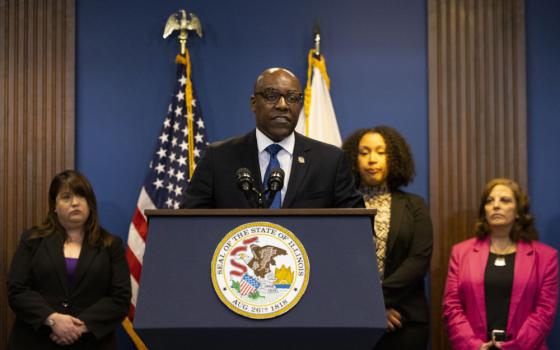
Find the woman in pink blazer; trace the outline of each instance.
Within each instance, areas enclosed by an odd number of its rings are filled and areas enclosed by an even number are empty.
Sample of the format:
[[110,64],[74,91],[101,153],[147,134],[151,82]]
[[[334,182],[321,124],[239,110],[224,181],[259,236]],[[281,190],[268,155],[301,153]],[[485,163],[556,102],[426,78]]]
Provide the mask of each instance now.
[[490,181],[483,192],[479,209],[479,217],[475,228],[476,237],[455,245],[452,250],[443,302],[443,315],[453,349],[463,350],[510,349],[547,349],[546,338],[552,327],[556,313],[558,297],[558,257],[555,249],[537,241],[538,237],[529,208],[528,198],[513,180],[497,178]]

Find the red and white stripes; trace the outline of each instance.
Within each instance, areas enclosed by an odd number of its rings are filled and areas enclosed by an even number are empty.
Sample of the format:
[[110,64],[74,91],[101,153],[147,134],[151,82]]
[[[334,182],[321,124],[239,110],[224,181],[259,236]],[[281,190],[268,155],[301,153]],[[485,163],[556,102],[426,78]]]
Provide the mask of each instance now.
[[130,225],[128,237],[128,245],[126,253],[128,263],[130,268],[132,292],[131,305],[128,318],[132,321],[134,316],[142,267],[143,259],[145,251],[147,235],[147,220],[143,212],[148,209],[157,209],[146,192],[144,187],[142,187],[134,214]]

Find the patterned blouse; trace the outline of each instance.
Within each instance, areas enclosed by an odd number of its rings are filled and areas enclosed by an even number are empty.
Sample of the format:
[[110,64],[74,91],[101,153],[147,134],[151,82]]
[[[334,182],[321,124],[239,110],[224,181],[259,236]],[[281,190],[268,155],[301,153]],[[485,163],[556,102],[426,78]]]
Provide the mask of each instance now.
[[362,194],[365,202],[366,208],[372,208],[377,210],[374,227],[376,239],[376,253],[380,278],[383,280],[384,274],[386,251],[389,229],[390,229],[391,203],[391,194],[386,185],[373,187],[365,186],[359,188],[360,193]]

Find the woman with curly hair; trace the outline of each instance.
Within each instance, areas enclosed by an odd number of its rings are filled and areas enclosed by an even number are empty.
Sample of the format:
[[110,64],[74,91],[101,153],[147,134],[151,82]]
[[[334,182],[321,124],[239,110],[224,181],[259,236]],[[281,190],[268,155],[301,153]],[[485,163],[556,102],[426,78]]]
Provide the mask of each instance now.
[[475,237],[455,245],[452,250],[443,302],[443,315],[453,349],[533,349],[542,350],[547,349],[545,340],[552,327],[555,318],[558,296],[558,257],[555,249],[537,241],[538,237],[529,208],[529,200],[517,183],[509,179],[496,178],[486,184],[481,197],[475,229]]
[[374,349],[426,349],[429,337],[429,312],[424,287],[424,279],[429,269],[433,242],[432,224],[427,207],[423,199],[416,195],[402,191],[400,188],[409,184],[413,179],[415,173],[413,158],[409,147],[404,139],[395,129],[385,126],[379,126],[369,129],[359,129],[346,139],[342,147],[349,158],[357,187],[362,194],[367,208],[374,208],[378,211],[375,220],[375,244],[379,275],[381,280],[387,316],[387,330]]

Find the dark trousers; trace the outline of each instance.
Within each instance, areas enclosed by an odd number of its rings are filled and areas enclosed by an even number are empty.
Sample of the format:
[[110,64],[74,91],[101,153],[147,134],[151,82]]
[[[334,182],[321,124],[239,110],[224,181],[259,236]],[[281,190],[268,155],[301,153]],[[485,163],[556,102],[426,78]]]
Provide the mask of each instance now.
[[428,345],[429,335],[430,330],[429,323],[419,323],[409,322],[402,328],[392,332],[386,332],[380,339],[374,348],[374,350],[426,350]]

